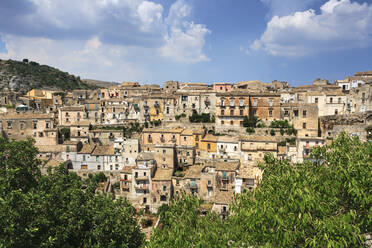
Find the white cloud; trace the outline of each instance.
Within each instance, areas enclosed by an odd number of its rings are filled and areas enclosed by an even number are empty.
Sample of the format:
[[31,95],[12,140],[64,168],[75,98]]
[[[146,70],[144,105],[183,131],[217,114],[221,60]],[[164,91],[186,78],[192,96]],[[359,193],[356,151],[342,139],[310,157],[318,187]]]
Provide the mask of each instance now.
[[41,38],[36,38],[22,37],[10,35],[5,35],[4,38],[6,45],[7,53],[0,53],[0,58],[5,59],[10,58],[20,60],[27,58],[31,60],[36,61],[41,64],[46,64],[85,78],[91,78],[114,81],[122,78],[134,80],[143,78],[146,72],[140,65],[130,61],[132,55],[129,50],[122,46],[116,45],[111,45],[103,44],[96,36],[87,41],[74,40],[66,41]]
[[251,45],[251,50],[257,50],[262,49],[271,55],[284,56],[302,56],[325,51],[350,49],[358,47],[370,46],[372,39],[372,5],[366,3],[362,4],[348,0],[330,0],[321,6],[319,15],[311,9],[286,16],[274,16],[268,23],[265,31],[259,39],[254,41]]
[[211,60],[202,52],[205,42],[205,36],[211,32],[205,25],[192,23],[184,19],[191,13],[191,7],[182,0],[178,0],[171,6],[169,14],[166,21],[170,25],[168,32],[164,35],[165,43],[159,50],[162,56],[172,59],[177,62],[192,63]]
[[203,52],[205,37],[210,31],[202,24],[195,24],[191,19],[192,7],[183,0],[177,0],[170,8],[169,13],[164,14],[163,5],[151,1],[139,0],[31,0],[36,8],[24,15],[13,16],[11,21],[21,21],[20,32],[12,32],[16,29],[6,30],[0,15],[0,35],[4,41],[7,51],[0,54],[0,58],[21,60],[25,58],[62,69],[80,76],[105,80],[148,80],[150,76],[145,67],[149,68],[149,61],[157,61],[161,58],[167,58],[164,62],[193,63],[209,60]]

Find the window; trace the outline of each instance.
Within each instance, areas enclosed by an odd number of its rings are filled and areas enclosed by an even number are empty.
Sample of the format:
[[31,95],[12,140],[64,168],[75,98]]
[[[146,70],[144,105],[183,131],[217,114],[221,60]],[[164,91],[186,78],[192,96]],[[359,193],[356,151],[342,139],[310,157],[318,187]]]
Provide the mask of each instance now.
[[341,103],[341,98],[338,98],[338,103]]
[[257,99],[253,99],[253,106],[257,106]]
[[235,106],[235,101],[232,97],[232,99],[230,99],[230,106],[233,107]]
[[224,125],[224,121],[222,119],[221,124],[222,125]]
[[166,150],[162,150],[163,152],[164,155],[166,152]]
[[305,110],[303,110],[303,117],[306,117],[307,113],[307,111]]
[[110,170],[113,170],[113,166],[111,164],[110,166]]
[[244,99],[240,99],[240,106],[243,107],[244,105]]
[[303,129],[306,129],[306,123],[304,121],[303,125]]
[[330,103],[333,103],[333,99],[334,98],[330,97]]
[[313,102],[318,103],[318,98],[315,98],[315,101]]
[[196,144],[196,148],[200,147],[199,146],[197,142]]
[[86,161],[86,155],[83,155],[83,161]]
[[49,129],[49,122],[46,123],[46,128]]
[[221,109],[221,115],[223,116],[225,114],[223,109],[222,111]]
[[7,127],[8,129],[12,129],[12,122],[7,122]]
[[234,114],[234,110],[230,110],[230,115],[233,116]]
[[338,115],[338,109],[335,109],[335,115]]
[[221,106],[225,106],[225,104],[224,99],[221,99]]
[[37,129],[37,122],[33,122],[33,129]]
[[169,114],[170,110],[169,112],[169,107],[166,108],[166,113]]
[[273,99],[269,99],[269,106],[272,107],[273,105]]
[[167,199],[168,198],[164,195],[161,195],[160,197],[160,201],[166,201]]
[[166,191],[167,190],[167,186],[164,185],[163,187],[163,191]]
[[289,116],[289,112],[290,111],[286,110],[285,109],[284,116]]
[[240,114],[242,117],[243,113],[243,110],[240,110]]
[[298,117],[299,113],[298,110],[294,110],[293,113],[294,111],[294,116],[297,117]]
[[135,178],[139,177],[138,176],[138,172],[135,172]]
[[115,164],[115,170],[118,170],[119,169],[119,165],[117,164]]
[[187,139],[187,137],[184,137],[184,141],[188,140]]
[[70,146],[66,146],[66,152],[70,152]]
[[101,170],[101,165],[97,165],[97,170]]
[[234,146],[234,151],[237,151],[237,146]]
[[211,147],[210,143],[208,143],[207,148],[209,151],[211,148]]
[[147,203],[147,198],[145,197],[144,196],[143,201],[144,204]]
[[270,108],[269,112],[269,116],[272,117],[273,113],[273,112]]
[[233,125],[234,123],[235,122],[231,120],[230,123],[230,125]]

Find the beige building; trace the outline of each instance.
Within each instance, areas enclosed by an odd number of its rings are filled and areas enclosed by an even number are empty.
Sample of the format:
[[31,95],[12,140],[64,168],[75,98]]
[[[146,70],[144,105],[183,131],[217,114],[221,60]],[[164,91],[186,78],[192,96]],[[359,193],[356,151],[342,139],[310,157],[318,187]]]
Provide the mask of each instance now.
[[9,113],[1,117],[2,127],[2,133],[4,138],[19,140],[26,139],[30,137],[35,139],[35,145],[40,146],[53,145],[57,145],[58,130],[56,128],[54,122],[54,114],[36,113],[32,112],[22,113]]

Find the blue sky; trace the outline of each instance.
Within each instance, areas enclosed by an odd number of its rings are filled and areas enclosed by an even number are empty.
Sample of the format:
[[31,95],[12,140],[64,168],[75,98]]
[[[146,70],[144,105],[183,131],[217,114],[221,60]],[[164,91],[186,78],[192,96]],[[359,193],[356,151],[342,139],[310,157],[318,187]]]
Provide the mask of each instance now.
[[372,70],[371,56],[372,52],[372,1],[363,0],[190,0],[1,0],[0,5],[0,58],[21,60],[25,58],[56,67],[82,77],[110,81],[137,81],[143,83],[161,83],[168,80],[175,80],[187,82],[235,82],[249,80],[261,80],[267,82],[274,80],[288,81],[292,86],[308,83],[319,77],[331,80],[341,79],[357,71]]

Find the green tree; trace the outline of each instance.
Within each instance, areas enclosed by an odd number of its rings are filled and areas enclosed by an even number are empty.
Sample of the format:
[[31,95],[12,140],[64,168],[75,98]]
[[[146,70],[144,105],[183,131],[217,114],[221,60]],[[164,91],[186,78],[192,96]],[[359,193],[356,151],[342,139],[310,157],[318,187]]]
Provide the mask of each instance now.
[[255,128],[260,121],[258,117],[254,116],[245,116],[243,120],[243,127],[248,127]]
[[41,164],[36,157],[38,152],[31,140],[25,141],[14,141],[10,142],[0,139],[0,231],[0,247],[140,247],[143,242],[143,235],[140,230],[135,217],[135,210],[127,201],[121,200],[114,201],[104,195],[97,195],[93,192],[98,183],[92,182],[86,190],[82,190],[83,182],[75,173],[67,173],[63,164],[53,171],[49,170],[47,175],[41,175],[39,168]]
[[201,201],[190,196],[172,202],[161,218],[161,227],[156,230],[148,247],[363,247],[363,234],[372,232],[372,193],[372,143],[363,143],[357,139],[343,134],[330,145],[314,148],[311,153],[311,160],[296,164],[292,164],[285,160],[276,160],[273,156],[265,155],[265,163],[260,165],[263,170],[263,178],[256,189],[245,192],[237,196],[234,203],[231,207],[231,215],[223,222],[213,214],[201,215],[199,210]]

